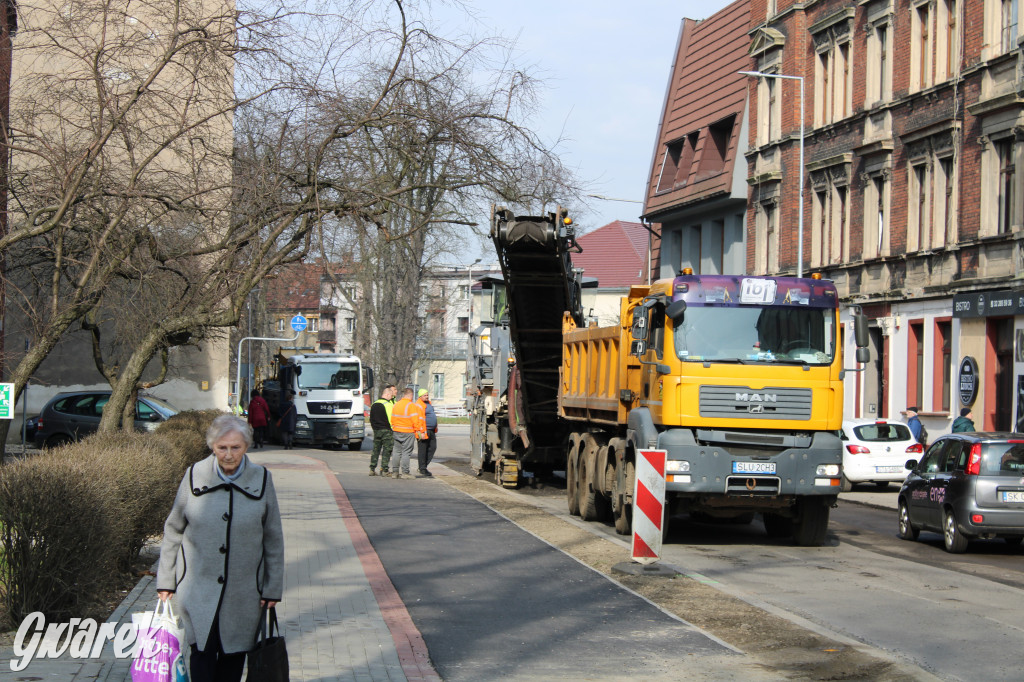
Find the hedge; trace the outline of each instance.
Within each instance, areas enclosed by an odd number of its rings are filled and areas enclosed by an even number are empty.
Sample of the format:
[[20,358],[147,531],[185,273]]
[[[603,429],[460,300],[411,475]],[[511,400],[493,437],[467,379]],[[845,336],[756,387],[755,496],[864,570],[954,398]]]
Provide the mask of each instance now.
[[89,615],[103,603],[119,571],[128,571],[147,540],[160,533],[186,468],[209,454],[204,434],[219,411],[182,412],[161,425],[154,433],[119,432],[94,435],[82,441],[0,467],[0,600],[7,625],[15,627],[31,612],[42,611],[51,622]]

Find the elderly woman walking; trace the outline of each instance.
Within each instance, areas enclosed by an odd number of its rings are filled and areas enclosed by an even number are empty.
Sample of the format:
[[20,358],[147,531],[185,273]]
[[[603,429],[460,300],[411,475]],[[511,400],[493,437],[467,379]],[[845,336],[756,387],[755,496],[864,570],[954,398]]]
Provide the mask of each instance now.
[[236,682],[241,679],[246,654],[253,646],[263,604],[273,606],[281,599],[283,588],[284,554],[282,528],[276,495],[269,470],[249,460],[245,453],[252,443],[252,431],[247,422],[231,414],[215,418],[206,436],[213,454],[189,468],[180,485],[171,512],[165,523],[157,581],[158,596],[164,601],[174,595],[191,648],[190,669],[192,682]]

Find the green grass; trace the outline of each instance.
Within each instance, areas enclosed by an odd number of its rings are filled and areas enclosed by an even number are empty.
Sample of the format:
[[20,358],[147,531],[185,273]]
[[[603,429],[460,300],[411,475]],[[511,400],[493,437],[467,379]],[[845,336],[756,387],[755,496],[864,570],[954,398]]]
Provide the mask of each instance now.
[[439,417],[438,420],[439,424],[470,424],[470,417]]

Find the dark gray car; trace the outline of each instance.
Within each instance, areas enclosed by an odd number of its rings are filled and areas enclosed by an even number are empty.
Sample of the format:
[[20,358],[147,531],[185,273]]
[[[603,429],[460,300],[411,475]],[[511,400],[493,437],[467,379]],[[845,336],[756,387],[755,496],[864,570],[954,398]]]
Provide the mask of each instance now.
[[899,535],[905,539],[916,539],[922,529],[942,533],[946,550],[953,553],[965,552],[969,539],[1002,537],[1010,544],[1019,545],[1024,537],[1024,434],[1001,432],[970,432],[949,434],[938,439],[927,449],[920,461],[910,460],[906,464],[909,473],[899,493]]
[[[111,395],[111,391],[83,391],[58,394],[48,402],[40,413],[35,438],[35,444],[37,448],[56,446],[79,440],[97,430],[102,416],[103,410]],[[139,431],[149,431],[179,411],[165,401],[150,396],[140,396],[136,402],[135,429]]]

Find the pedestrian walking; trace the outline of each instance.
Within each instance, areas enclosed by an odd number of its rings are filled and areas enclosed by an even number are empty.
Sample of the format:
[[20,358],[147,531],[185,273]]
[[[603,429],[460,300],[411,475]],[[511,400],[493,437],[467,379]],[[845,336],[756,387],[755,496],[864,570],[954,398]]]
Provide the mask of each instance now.
[[976,430],[974,426],[973,415],[971,408],[965,407],[960,410],[960,415],[954,421],[952,425],[952,432],[973,432]]
[[284,544],[278,503],[270,471],[248,459],[246,452],[252,442],[252,429],[244,420],[231,414],[215,418],[207,433],[207,443],[214,453],[189,468],[182,480],[171,511],[165,523],[157,579],[158,596],[163,602],[173,596],[191,649],[190,672],[191,682],[237,682],[241,679],[246,653],[253,648],[263,605],[275,606],[283,595]]
[[281,405],[281,415],[277,424],[285,450],[289,450],[293,448],[292,443],[296,429],[297,415],[296,409],[293,401],[295,393],[287,390],[285,400]]
[[371,428],[373,432],[373,445],[370,463],[370,476],[375,476],[379,458],[382,477],[388,475],[394,442],[391,421],[393,408],[395,403],[396,387],[392,384],[387,384],[381,392],[381,397],[371,405],[369,417]]
[[266,428],[269,423],[270,417],[270,411],[269,406],[265,399],[261,396],[258,390],[252,389],[251,394],[247,419],[253,431],[253,449],[257,449],[263,446],[266,440]]
[[418,451],[418,468],[420,476],[433,477],[427,467],[432,459],[436,450],[437,443],[436,438],[438,423],[435,411],[430,401],[429,392],[425,389],[419,389],[418,400],[424,411],[424,417],[426,432],[426,438],[417,441]]
[[927,431],[921,422],[918,416],[918,408],[915,406],[906,408],[905,413],[907,417],[907,424],[915,440],[923,446],[927,446]]
[[410,475],[410,460],[416,448],[416,441],[422,438],[426,438],[426,429],[423,410],[419,403],[413,399],[414,393],[412,388],[405,388],[401,398],[394,406],[392,412],[392,425],[394,444],[391,462],[391,475],[395,478],[401,478],[401,474]]

